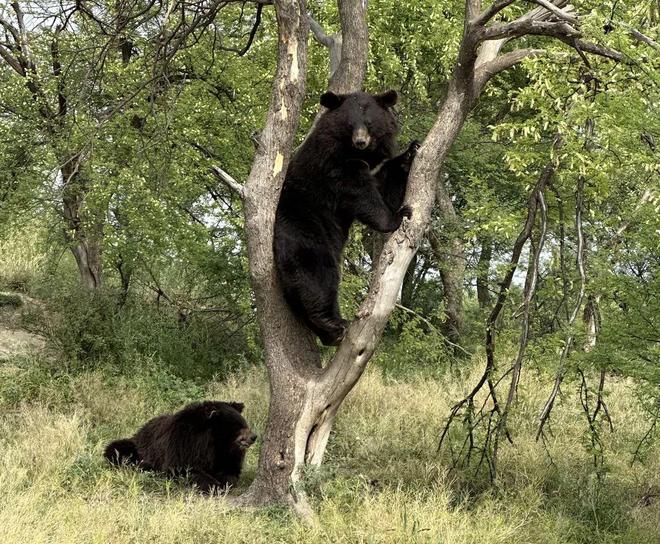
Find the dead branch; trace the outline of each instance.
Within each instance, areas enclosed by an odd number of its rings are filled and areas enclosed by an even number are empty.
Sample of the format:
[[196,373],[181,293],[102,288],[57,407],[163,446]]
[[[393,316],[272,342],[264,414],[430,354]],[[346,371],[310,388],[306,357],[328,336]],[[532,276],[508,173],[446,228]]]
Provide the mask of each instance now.
[[313,35],[317,42],[329,49],[329,76],[331,80],[339,65],[341,59],[342,45],[342,38],[341,34],[328,34],[318,22],[309,13],[308,15],[310,26]]
[[582,214],[584,198],[584,176],[578,177],[578,184],[576,194],[576,205],[575,222],[577,241],[577,253],[576,260],[580,278],[580,285],[574,308],[566,325],[568,331],[560,357],[559,364],[552,391],[546,402],[539,418],[539,424],[536,436],[537,441],[542,434],[544,427],[549,417],[560,389],[566,371],[565,364],[567,358],[572,348],[574,338],[574,334],[570,329],[573,325],[580,311],[585,294],[586,284],[586,274],[584,264],[584,237],[582,225]]
[[215,165],[211,167],[211,172],[224,184],[228,187],[242,199],[245,197],[244,186],[238,182],[229,174],[219,167]]
[[660,417],[660,412],[655,412],[653,420],[650,427],[640,440],[636,448],[631,461],[630,466],[634,465],[638,458],[640,452],[645,443],[650,443]]
[[578,25],[578,19],[571,14],[571,8],[570,4],[565,10],[563,10],[547,0],[530,0],[533,2],[544,8],[550,12],[558,18],[572,25]]
[[[489,415],[489,429],[484,440],[483,450],[490,450],[488,455],[490,475],[494,478],[496,474],[496,462],[492,454],[497,452],[493,441],[497,439],[490,431],[494,422],[498,433],[507,433],[505,417],[499,406],[495,395],[497,384],[492,381],[495,370],[495,352],[496,324],[509,294],[509,289],[525,244],[530,237],[535,223],[538,209],[545,217],[546,211],[543,193],[555,170],[554,165],[548,165],[543,170],[528,200],[528,212],[526,221],[515,242],[508,270],[501,282],[497,300],[487,320],[486,327],[486,345],[487,363],[481,378],[469,394],[453,406],[441,432],[438,449],[441,448],[449,430],[460,413],[462,407],[466,407],[462,419],[463,425],[474,418],[474,399],[484,386],[488,386],[487,400],[492,399],[493,405]],[[512,381],[506,407],[507,413],[513,398],[519,377],[519,367]],[[526,300],[530,302],[536,282],[536,273],[528,280]],[[526,348],[527,342],[529,315],[521,333],[521,346]],[[477,414],[477,419],[481,421],[486,403]],[[521,366],[524,349],[517,355]],[[504,375],[516,371],[516,363]],[[475,441],[473,436],[469,436],[469,442],[474,445]],[[530,265],[538,258],[538,251]],[[468,427],[468,436],[474,432]],[[545,227],[543,226],[543,238],[545,235]],[[544,218],[541,225],[546,225]],[[497,421],[493,420],[497,416]]]
[[538,240],[530,239],[530,252],[528,262],[528,267],[524,289],[522,308],[522,318],[518,352],[512,368],[512,375],[506,403],[497,424],[492,456],[493,470],[496,473],[498,447],[501,436],[505,430],[509,413],[515,399],[526,349],[529,341],[530,322],[532,302],[535,295],[539,272],[540,256],[543,250],[547,227],[547,209],[543,192],[539,192],[537,199],[537,205],[541,215],[539,229]]

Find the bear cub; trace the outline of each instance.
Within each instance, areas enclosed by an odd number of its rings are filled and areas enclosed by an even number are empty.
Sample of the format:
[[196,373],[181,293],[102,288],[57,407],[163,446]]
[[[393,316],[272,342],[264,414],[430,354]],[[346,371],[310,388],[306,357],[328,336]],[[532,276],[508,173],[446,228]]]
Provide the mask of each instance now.
[[188,405],[176,413],[161,415],[149,420],[133,437],[112,442],[105,448],[104,457],[114,465],[131,464],[146,470],[165,472],[175,475],[188,474],[201,491],[205,493],[222,490],[237,483],[247,449],[254,443],[256,437],[241,414],[245,405],[235,402],[205,401]]
[[411,218],[411,208],[403,204],[409,171],[419,144],[413,141],[404,153],[394,157],[395,139],[398,129],[392,109],[398,99],[395,90],[378,95],[362,92],[340,95],[329,92],[322,95],[320,102],[327,110],[319,119],[313,130],[292,158],[286,174],[276,214],[273,247],[276,267],[285,298],[294,313],[326,345],[338,345],[343,338],[348,322],[341,317],[338,304],[341,256],[352,222],[357,220],[380,232],[387,233],[398,229],[404,217]]

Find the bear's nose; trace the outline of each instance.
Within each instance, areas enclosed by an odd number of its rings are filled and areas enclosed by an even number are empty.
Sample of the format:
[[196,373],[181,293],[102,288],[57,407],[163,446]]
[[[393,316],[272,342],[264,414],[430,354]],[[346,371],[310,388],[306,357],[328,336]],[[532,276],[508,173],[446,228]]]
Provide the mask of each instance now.
[[353,134],[352,141],[355,148],[362,150],[369,146],[370,141],[370,137],[366,127],[363,126],[356,129]]
[[258,436],[256,433],[251,433],[251,434],[248,439],[250,444],[254,443],[256,440]]

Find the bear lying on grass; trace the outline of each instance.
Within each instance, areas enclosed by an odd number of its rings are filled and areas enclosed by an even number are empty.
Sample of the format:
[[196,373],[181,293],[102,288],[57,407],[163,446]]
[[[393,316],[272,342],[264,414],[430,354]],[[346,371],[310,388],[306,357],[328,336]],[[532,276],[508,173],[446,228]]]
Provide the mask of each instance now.
[[146,470],[167,472],[174,475],[188,474],[201,491],[208,493],[235,485],[238,481],[246,451],[257,438],[241,414],[245,405],[235,402],[205,401],[191,404],[176,413],[162,415],[149,420],[133,437],[112,442],[106,447],[104,455],[113,465],[132,464]]
[[378,95],[361,92],[343,95],[328,92],[321,96],[321,104],[328,109],[321,117],[313,130],[292,159],[287,171],[276,214],[273,247],[277,270],[286,300],[293,311],[326,345],[338,345],[344,336],[348,322],[341,317],[337,300],[341,265],[341,254],[353,221],[357,220],[380,232],[392,232],[398,229],[404,217],[411,218],[411,208],[403,205],[409,171],[418,146],[418,142],[412,142],[407,151],[393,158],[397,124],[391,109],[398,99],[395,90]]

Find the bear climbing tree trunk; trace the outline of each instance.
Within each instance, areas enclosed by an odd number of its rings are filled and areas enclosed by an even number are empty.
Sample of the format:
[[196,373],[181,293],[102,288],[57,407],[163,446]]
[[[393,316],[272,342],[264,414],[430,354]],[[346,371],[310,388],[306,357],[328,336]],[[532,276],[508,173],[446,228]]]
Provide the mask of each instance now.
[[[322,368],[316,340],[295,318],[284,301],[275,272],[272,245],[275,213],[290,156],[303,98],[307,56],[308,19],[304,0],[274,0],[278,29],[278,63],[268,116],[247,182],[242,186],[217,167],[215,174],[243,197],[249,263],[270,382],[271,394],[268,419],[255,480],[238,501],[244,505],[289,504],[304,516],[312,513],[299,483],[303,466],[321,464],[336,414],[342,402],[362,375],[377,345],[397,298],[406,271],[429,224],[436,195],[436,181],[442,162],[461,129],[476,99],[492,76],[544,50],[516,49],[500,55],[503,45],[510,39],[530,34],[552,36],[588,52],[620,60],[618,53],[579,40],[580,32],[573,27],[578,21],[569,12],[566,0],[555,0],[530,11],[509,23],[490,23],[497,14],[511,4],[513,0],[498,0],[482,11],[479,0],[467,0],[464,31],[452,79],[435,123],[418,151],[410,173],[406,202],[412,207],[413,215],[385,243],[375,268],[369,292],[330,362]],[[335,92],[351,92],[361,87],[365,72],[368,37],[366,22],[366,3],[362,0],[340,0],[339,5],[345,55],[332,79],[330,89]]]

